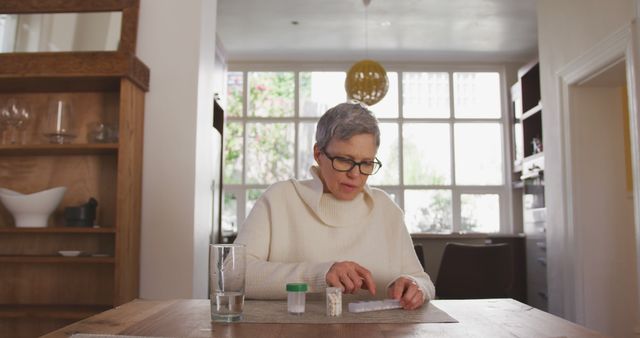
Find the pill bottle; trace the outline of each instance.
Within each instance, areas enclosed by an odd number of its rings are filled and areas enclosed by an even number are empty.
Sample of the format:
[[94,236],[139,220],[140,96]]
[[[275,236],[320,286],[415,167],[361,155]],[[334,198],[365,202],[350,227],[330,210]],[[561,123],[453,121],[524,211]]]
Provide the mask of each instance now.
[[341,288],[333,287],[327,287],[326,290],[326,315],[331,317],[340,316],[342,313],[342,292]]
[[305,301],[307,289],[308,288],[306,283],[286,283],[286,289],[288,296],[288,303],[287,301],[288,309],[288,313],[296,315],[302,315],[305,311]]

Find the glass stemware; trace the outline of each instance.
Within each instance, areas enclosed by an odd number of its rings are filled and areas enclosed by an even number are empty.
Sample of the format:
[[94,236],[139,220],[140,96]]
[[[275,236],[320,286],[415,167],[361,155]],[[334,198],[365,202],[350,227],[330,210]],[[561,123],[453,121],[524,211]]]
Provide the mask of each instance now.
[[[3,144],[9,143],[12,144],[18,144],[16,143],[24,144],[26,140],[25,135],[25,131],[31,119],[31,114],[29,110],[26,106],[13,97],[7,101],[7,103],[0,111],[0,129],[3,129],[2,138]],[[10,137],[4,134],[10,134]]]
[[76,134],[73,117],[72,107],[70,102],[62,99],[58,99],[50,101],[49,106],[47,120],[44,133],[50,143],[55,143],[59,144],[70,143],[75,139]]
[[1,107],[0,105],[0,144],[6,144],[8,143],[7,139],[9,132],[9,125],[10,115],[11,115],[7,106],[2,105]]

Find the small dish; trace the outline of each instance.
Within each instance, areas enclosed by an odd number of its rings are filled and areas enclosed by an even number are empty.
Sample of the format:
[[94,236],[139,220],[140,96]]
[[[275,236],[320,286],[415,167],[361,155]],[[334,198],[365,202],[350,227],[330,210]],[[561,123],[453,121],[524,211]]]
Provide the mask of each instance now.
[[74,251],[68,250],[64,250],[62,251],[58,251],[59,254],[66,257],[75,257],[80,255],[81,253],[81,251]]

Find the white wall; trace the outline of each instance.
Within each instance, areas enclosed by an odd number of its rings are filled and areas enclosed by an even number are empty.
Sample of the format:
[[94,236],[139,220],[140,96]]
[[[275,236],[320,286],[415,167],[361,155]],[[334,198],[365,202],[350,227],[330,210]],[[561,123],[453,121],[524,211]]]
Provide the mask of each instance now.
[[[539,58],[541,67],[542,99],[544,107],[543,124],[544,132],[546,201],[547,209],[548,274],[550,303],[550,311],[574,320],[583,321],[589,310],[599,305],[595,303],[581,304],[577,307],[572,281],[569,277],[575,261],[574,253],[567,250],[567,239],[573,235],[564,222],[565,212],[563,201],[562,171],[563,155],[561,151],[561,117],[558,113],[557,79],[556,72],[610,34],[628,24],[635,14],[634,0],[539,0],[538,7]],[[625,278],[621,276],[608,276],[605,268],[594,264],[585,271],[585,291],[593,291],[593,287],[598,285],[609,289],[616,300],[625,290],[615,290],[613,286],[605,284],[606,278]],[[590,284],[586,278],[593,278],[599,276],[595,284]],[[628,299],[635,301],[636,295],[627,295]],[[607,250],[614,250],[610,246],[613,242],[607,242]],[[589,254],[596,258],[598,253],[589,251]],[[583,229],[588,233],[593,229]],[[577,312],[581,318],[576,319]]]
[[212,218],[212,203],[211,188],[214,178],[213,161],[221,139],[215,137],[212,125],[213,99],[213,79],[215,36],[216,0],[175,1],[171,0],[141,0],[137,55],[151,70],[150,91],[146,94],[143,176],[140,297],[154,299],[181,298],[206,298],[207,278],[207,254]]

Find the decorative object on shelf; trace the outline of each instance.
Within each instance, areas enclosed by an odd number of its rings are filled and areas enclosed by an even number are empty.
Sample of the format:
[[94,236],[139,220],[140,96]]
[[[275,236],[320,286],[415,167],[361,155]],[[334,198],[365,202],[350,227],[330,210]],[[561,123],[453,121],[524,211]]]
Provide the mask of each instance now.
[[[384,98],[388,90],[389,83],[387,74],[383,66],[371,59],[365,59],[354,63],[347,73],[345,83],[345,89],[349,98],[369,105],[374,105]],[[365,49],[368,55],[367,7],[372,0],[362,0],[365,7]]]
[[48,113],[44,130],[44,134],[50,143],[63,144],[70,143],[75,139],[76,135],[74,128],[74,124],[72,106],[69,101],[62,99],[56,99],[49,102]]
[[69,207],[64,208],[64,217],[66,226],[77,227],[92,227],[95,220],[96,214],[96,210],[98,203],[95,198],[91,197],[88,202],[79,206]]
[[532,153],[534,154],[541,153],[543,150],[542,142],[540,138],[536,136],[536,137],[533,138],[531,142],[532,148]]
[[49,217],[59,204],[67,189],[66,187],[57,187],[30,194],[24,194],[4,188],[0,188],[0,200],[11,214],[14,218],[16,227],[46,227],[48,222]]
[[71,250],[62,250],[57,252],[64,257],[77,257],[77,256],[81,255],[82,252],[81,251]]
[[91,143],[116,143],[118,140],[118,132],[117,127],[107,124],[100,122],[93,122],[88,124],[87,140]]
[[15,98],[10,98],[4,106],[0,107],[0,130],[2,133],[2,144],[26,144],[25,130],[31,119],[31,112],[27,105]]

